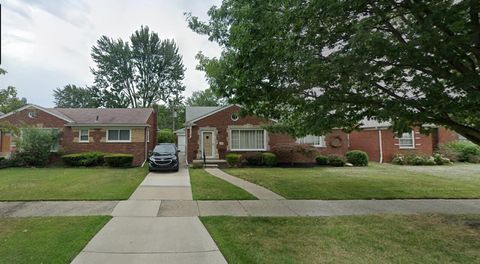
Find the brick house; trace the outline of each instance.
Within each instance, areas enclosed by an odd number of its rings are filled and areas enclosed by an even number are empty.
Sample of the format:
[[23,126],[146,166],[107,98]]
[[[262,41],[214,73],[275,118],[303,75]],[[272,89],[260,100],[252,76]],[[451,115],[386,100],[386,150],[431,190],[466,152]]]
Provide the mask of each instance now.
[[[46,108],[31,104],[9,113],[0,116],[0,122],[7,122],[18,127],[29,126],[56,131],[58,135],[58,145],[52,148],[52,152],[60,151],[66,154],[90,151],[99,151],[109,153],[121,153],[134,155],[133,165],[137,166],[142,164],[146,159],[149,151],[153,150],[156,142],[157,121],[155,111],[151,108],[121,109],[109,109],[79,108],[75,109],[67,108]],[[4,134],[0,136],[0,156],[6,156],[16,149],[15,141],[10,134]]]
[[276,145],[299,143],[312,145],[317,149],[319,154],[329,155],[334,154],[343,156],[348,150],[361,150],[367,152],[371,161],[384,162],[389,162],[395,153],[411,153],[431,155],[439,144],[458,139],[458,135],[454,132],[443,128],[435,128],[431,135],[420,134],[418,129],[413,129],[411,133],[405,133],[401,138],[397,138],[394,132],[389,129],[391,123],[379,123],[375,121],[365,120],[360,126],[360,130],[348,134],[338,129],[333,130],[324,136],[307,136],[303,138],[296,139],[284,134],[271,133],[262,128],[262,125],[270,123],[274,121],[252,116],[239,117],[240,106],[229,105],[222,107],[186,107],[186,128],[176,131],[177,137],[177,142],[185,142],[185,152],[189,163],[203,158],[203,152],[209,162],[220,162],[224,160],[227,152],[241,153],[269,151]]
[[360,130],[349,133],[349,149],[361,150],[366,152],[369,156],[370,160],[380,162],[390,162],[395,154],[399,153],[404,154],[411,154],[432,155],[438,147],[441,144],[460,139],[459,135],[455,132],[442,127],[433,127],[432,133],[428,135],[421,134],[418,128],[413,128],[411,132],[403,133],[400,138],[390,129],[391,125],[389,122],[378,122],[374,120],[365,120],[359,125]]
[[318,137],[312,136],[297,140],[285,134],[270,133],[261,126],[275,121],[253,116],[248,116],[242,117],[239,115],[240,107],[235,105],[229,105],[222,107],[187,107],[186,112],[186,127],[183,134],[177,131],[178,142],[185,142],[185,151],[189,164],[195,160],[201,160],[204,152],[207,159],[213,162],[224,160],[226,154],[231,152],[238,153],[257,152],[270,151],[273,146],[298,142],[301,143],[312,144],[318,149],[319,153],[343,155],[347,150],[348,146],[347,141],[347,134],[339,130],[335,130],[323,137]]

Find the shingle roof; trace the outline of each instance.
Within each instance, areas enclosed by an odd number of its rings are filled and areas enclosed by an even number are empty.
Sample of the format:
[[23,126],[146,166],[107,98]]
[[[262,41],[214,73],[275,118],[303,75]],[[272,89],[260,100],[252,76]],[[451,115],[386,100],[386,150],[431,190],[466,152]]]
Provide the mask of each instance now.
[[47,110],[58,115],[63,116],[77,124],[93,124],[97,123],[104,124],[146,124],[153,110],[152,108],[79,108],[47,108]]
[[187,106],[186,109],[186,122],[193,120],[212,112],[221,108],[223,107],[219,106],[212,107],[198,106]]

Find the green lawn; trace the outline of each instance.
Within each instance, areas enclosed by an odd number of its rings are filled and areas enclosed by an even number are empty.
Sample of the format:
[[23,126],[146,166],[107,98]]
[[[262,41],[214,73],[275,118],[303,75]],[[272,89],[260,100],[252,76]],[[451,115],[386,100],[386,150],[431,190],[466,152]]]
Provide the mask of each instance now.
[[289,199],[383,199],[406,198],[480,198],[480,165],[468,164],[463,164],[451,166],[401,166],[386,164],[373,164],[367,167],[344,167],[340,168],[328,167],[300,168],[241,168],[225,169],[227,173],[265,187]]
[[248,200],[257,199],[256,197],[242,189],[227,182],[212,175],[208,173],[202,169],[189,169],[191,183],[193,198],[195,200]]
[[145,177],[148,172],[145,168],[118,169],[106,168],[10,168],[0,170],[0,200],[108,200],[127,199]]
[[479,263],[480,257],[480,215],[460,216],[432,215],[398,216],[394,215],[385,216],[351,216],[316,218],[310,217],[260,218],[234,217],[200,217],[229,263],[277,263],[412,263]]
[[108,221],[112,217],[106,216],[91,216],[87,217],[46,217],[24,218],[0,218],[0,263],[30,264],[33,263],[70,263],[73,259],[84,247],[88,242]]

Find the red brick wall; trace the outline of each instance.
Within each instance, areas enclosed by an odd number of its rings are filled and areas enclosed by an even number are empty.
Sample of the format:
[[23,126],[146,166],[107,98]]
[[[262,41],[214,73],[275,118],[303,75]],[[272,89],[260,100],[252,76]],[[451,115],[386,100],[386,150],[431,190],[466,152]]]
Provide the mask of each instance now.
[[458,135],[456,132],[443,127],[439,127],[441,128],[438,128],[438,143],[440,144],[444,144],[453,141],[458,140]]
[[[195,122],[197,126],[194,126],[186,132],[187,150],[188,161],[191,162],[196,159],[199,152],[199,130],[202,128],[211,128],[212,130],[216,130],[216,142],[214,143],[218,152],[218,159],[224,159],[227,152],[229,152],[228,139],[229,126],[249,126],[249,125],[257,127],[270,121],[266,119],[253,116],[240,117],[236,122],[231,119],[232,114],[241,110],[238,106],[232,106]],[[335,131],[331,134],[327,135],[326,139],[328,148],[321,148],[320,152],[327,154],[336,154],[343,155],[348,148],[347,143],[347,138],[346,134],[340,131]],[[268,133],[267,139],[268,143],[267,152],[274,146],[278,145],[295,143],[296,140],[288,135],[282,134]],[[340,137],[343,144],[340,148],[333,148],[328,144],[335,136]]]
[[[395,154],[399,153],[406,154],[415,153],[413,154],[433,155],[432,135],[424,135],[419,133],[419,129],[415,129],[415,149],[400,149],[398,145],[398,140],[394,132],[390,130],[382,130],[383,161],[386,162],[390,162]],[[361,131],[355,131],[350,134],[350,150],[361,150],[366,152],[369,156],[370,160],[375,161],[379,161],[380,155],[378,140],[378,130],[363,130]]]
[[[98,151],[110,153],[115,153],[134,154],[134,165],[137,166],[142,164],[145,159],[145,142],[120,143],[113,143],[101,142],[101,139],[106,137],[106,133],[105,129],[97,128],[89,128],[92,141],[88,143],[82,143],[74,142],[74,137],[78,137],[78,132],[74,132],[71,127],[65,127],[66,121],[63,120],[40,110],[36,109],[37,117],[32,119],[28,116],[29,108],[2,119],[0,121],[6,121],[12,124],[20,126],[23,125],[28,125],[47,128],[59,128],[60,147],[65,154],[92,151]],[[148,123],[150,126],[150,141],[148,144],[148,151],[152,151],[156,143],[156,133],[157,123],[155,111],[149,116]]]

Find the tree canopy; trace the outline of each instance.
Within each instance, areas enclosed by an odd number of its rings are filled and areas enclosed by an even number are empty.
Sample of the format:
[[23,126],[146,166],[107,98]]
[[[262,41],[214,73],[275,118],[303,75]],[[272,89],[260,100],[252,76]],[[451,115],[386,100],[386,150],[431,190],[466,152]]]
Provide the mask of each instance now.
[[[7,113],[22,107],[27,104],[27,102],[26,98],[18,98],[16,88],[12,86],[8,86],[8,87],[4,89],[0,89],[0,112]],[[0,75],[3,75],[7,73],[5,70],[0,68]]]
[[433,124],[449,127],[475,143],[480,144],[480,41],[479,0],[404,1],[378,0],[371,1],[363,0],[340,1],[334,0],[303,1],[295,0],[268,0],[264,1],[224,0],[220,7],[212,7],[209,11],[209,21],[203,22],[196,17],[188,16],[189,26],[198,33],[208,35],[209,39],[218,43],[224,49],[220,58],[208,58],[200,54],[200,68],[204,70],[213,90],[234,102],[244,105],[248,112],[279,120],[278,130],[298,135],[326,133],[333,128],[354,129],[364,117],[393,122],[393,129],[398,132],[406,131],[409,127]]
[[182,57],[178,52],[178,48],[173,40],[160,40],[158,34],[150,31],[147,26],[142,26],[140,30],[135,31],[130,38],[130,43],[121,39],[115,40],[103,35],[92,49],[92,58],[97,66],[92,69],[97,97],[103,98],[102,103],[104,107],[148,107],[161,102],[168,104],[171,99],[179,96],[185,89],[183,82],[185,69],[182,62]]
[[96,92],[93,88],[85,87],[87,88],[77,86],[72,84],[68,84],[62,88],[58,88],[54,90],[54,102],[56,107],[61,108],[96,108],[102,105],[101,101],[102,99],[95,96]]
[[208,88],[207,89],[198,91],[194,91],[191,96],[186,99],[185,104],[189,106],[219,106],[224,105],[226,104],[226,100],[216,95],[212,89]]

